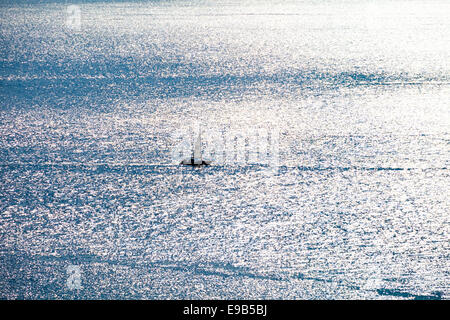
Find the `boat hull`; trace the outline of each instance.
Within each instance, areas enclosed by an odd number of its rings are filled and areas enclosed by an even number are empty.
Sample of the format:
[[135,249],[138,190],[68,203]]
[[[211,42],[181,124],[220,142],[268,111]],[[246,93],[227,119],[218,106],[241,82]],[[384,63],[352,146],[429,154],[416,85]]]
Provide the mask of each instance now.
[[183,160],[180,164],[182,165],[195,166],[207,166],[211,164],[211,161],[200,160],[200,161],[197,160],[193,158],[189,158],[191,159],[187,159]]

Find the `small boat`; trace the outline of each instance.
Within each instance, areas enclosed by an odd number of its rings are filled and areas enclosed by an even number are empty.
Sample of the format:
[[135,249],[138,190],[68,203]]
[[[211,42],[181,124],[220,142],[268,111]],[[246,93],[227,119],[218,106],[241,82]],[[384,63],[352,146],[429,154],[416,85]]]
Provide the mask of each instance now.
[[199,131],[199,134],[195,143],[194,149],[191,158],[185,159],[180,163],[181,165],[200,166],[206,166],[211,164],[211,161],[204,160],[202,159],[201,148],[202,143],[201,142],[201,131]]

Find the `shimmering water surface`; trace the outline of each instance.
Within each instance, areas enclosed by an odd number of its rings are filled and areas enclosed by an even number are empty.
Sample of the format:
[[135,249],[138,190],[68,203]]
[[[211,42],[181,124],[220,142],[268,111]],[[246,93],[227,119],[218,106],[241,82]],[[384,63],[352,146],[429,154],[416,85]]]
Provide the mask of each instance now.
[[[450,1],[307,1],[131,1],[127,2],[77,1],[1,1],[0,15],[0,299],[142,298],[146,299],[215,298],[331,299],[344,298],[391,299],[450,298],[449,238],[450,42]],[[173,131],[194,124],[237,131],[252,128],[279,129],[279,171],[269,173],[265,165],[214,165],[203,169],[181,167],[172,163]],[[70,288],[67,266],[80,267],[82,289]],[[79,30],[67,24],[69,5],[76,5],[81,15]]]

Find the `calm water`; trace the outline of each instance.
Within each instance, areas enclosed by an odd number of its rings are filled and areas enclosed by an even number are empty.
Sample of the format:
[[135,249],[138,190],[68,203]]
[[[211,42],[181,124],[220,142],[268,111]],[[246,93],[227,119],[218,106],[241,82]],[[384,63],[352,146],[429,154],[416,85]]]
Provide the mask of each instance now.
[[[105,3],[98,1],[1,1],[0,19],[0,299],[143,298],[147,299],[214,298],[332,299],[341,298],[450,298],[449,228],[450,82],[450,1],[300,1],[229,1],[138,1]],[[279,171],[268,174],[266,165],[215,166],[199,169],[185,168],[172,164],[173,131],[200,121],[203,126],[238,131],[253,128],[279,129]],[[70,264],[80,269],[81,289],[70,287],[67,269]],[[67,23],[68,5],[75,5],[81,15],[79,27]]]

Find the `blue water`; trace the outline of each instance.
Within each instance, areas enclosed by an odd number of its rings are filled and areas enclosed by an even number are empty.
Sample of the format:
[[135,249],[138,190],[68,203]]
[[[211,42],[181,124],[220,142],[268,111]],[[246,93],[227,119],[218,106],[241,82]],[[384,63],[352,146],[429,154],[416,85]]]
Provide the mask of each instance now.
[[[217,299],[445,299],[450,297],[449,227],[450,91],[450,2],[446,1],[222,1],[3,1],[0,5],[0,299]],[[173,131],[197,122],[208,128],[237,131],[253,128],[280,129],[278,171],[268,173],[266,165],[215,165],[205,168],[184,168],[172,163]],[[78,266],[82,288],[69,287],[67,267]],[[68,5],[76,5],[81,15],[79,28],[67,24]]]

